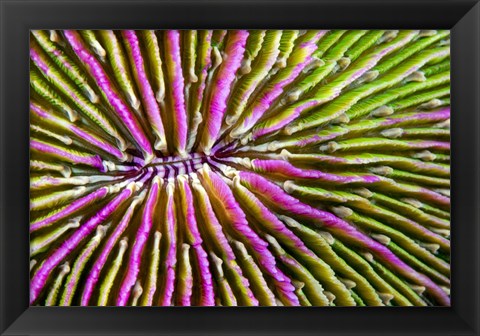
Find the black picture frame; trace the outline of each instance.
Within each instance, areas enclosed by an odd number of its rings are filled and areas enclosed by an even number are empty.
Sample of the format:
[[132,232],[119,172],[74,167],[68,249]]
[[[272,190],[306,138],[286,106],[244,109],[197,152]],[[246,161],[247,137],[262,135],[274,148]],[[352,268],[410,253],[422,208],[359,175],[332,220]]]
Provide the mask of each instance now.
[[[0,72],[0,254],[0,332],[4,335],[300,335],[308,334],[364,335],[480,335],[479,319],[480,193],[480,2],[470,0],[422,0],[418,1],[380,0],[311,0],[202,1],[110,0],[93,1],[63,0],[0,0],[1,45]],[[29,82],[28,34],[30,29],[55,29],[77,28],[141,29],[152,28],[278,28],[285,29],[332,28],[367,29],[380,28],[451,29],[452,63],[451,95],[452,99],[452,261],[452,306],[420,308],[266,308],[202,308],[156,307],[152,308],[48,307],[29,307],[29,241],[28,237],[29,207],[29,124],[28,120]]]

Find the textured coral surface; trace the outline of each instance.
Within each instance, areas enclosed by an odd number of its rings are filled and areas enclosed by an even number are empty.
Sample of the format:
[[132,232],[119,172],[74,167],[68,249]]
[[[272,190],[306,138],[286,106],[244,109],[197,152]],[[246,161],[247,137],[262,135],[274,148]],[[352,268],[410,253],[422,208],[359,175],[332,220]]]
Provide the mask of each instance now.
[[31,265],[30,300],[31,305],[60,305],[299,306],[422,306],[450,304],[450,48],[448,31],[315,30],[115,31],[31,31],[30,42],[31,125],[30,236]]

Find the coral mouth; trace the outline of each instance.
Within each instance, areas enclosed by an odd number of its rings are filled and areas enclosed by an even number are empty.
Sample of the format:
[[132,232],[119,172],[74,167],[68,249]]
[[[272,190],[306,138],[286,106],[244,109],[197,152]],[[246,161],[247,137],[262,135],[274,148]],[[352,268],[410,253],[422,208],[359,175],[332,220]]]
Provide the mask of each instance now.
[[176,177],[180,175],[187,175],[191,173],[194,173],[200,169],[206,162],[207,164],[211,156],[204,155],[197,153],[194,153],[184,156],[157,157],[148,163],[143,162],[144,166],[138,165],[138,173],[142,173],[146,171],[154,172],[154,174],[167,179]]

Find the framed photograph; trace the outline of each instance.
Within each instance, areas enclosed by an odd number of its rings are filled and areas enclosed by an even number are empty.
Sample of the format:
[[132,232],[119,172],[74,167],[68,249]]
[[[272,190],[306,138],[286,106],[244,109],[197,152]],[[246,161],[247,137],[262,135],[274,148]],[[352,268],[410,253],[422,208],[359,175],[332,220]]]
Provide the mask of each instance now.
[[0,194],[1,260],[1,335],[78,335],[107,334],[160,335],[345,334],[479,335],[479,258],[480,4],[476,1],[266,1],[251,2],[231,1],[1,1],[1,104]]

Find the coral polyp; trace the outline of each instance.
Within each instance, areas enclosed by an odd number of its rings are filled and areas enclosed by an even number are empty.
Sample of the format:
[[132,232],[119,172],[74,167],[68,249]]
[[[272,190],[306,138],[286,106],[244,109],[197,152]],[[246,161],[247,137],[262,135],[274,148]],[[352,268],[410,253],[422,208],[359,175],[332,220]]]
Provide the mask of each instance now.
[[30,172],[30,252],[31,256],[30,305],[134,306],[450,306],[450,60],[449,31],[423,30],[119,30],[34,30],[30,37]]

